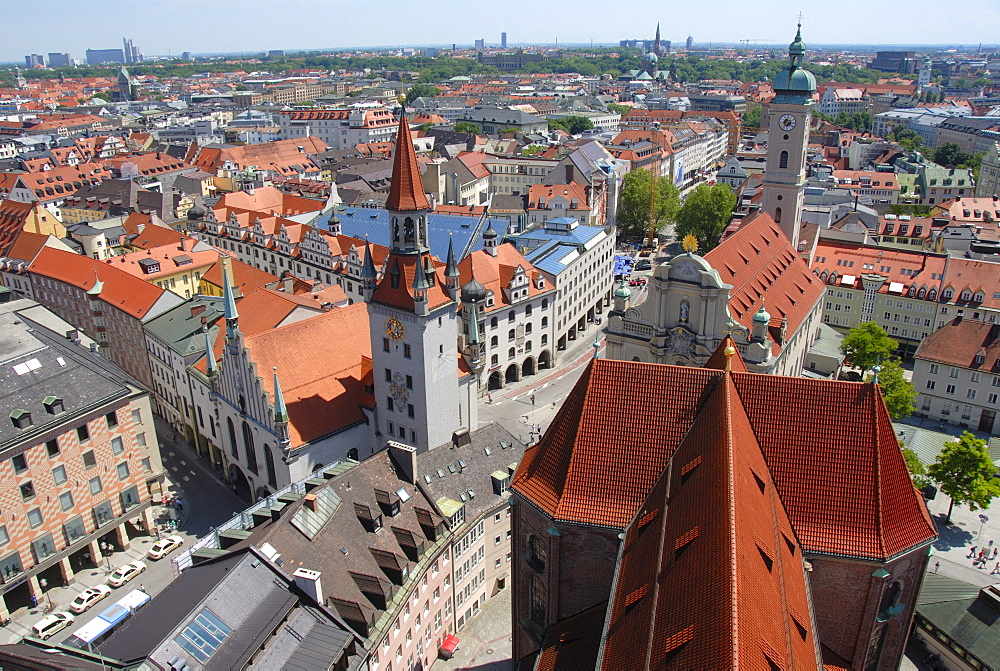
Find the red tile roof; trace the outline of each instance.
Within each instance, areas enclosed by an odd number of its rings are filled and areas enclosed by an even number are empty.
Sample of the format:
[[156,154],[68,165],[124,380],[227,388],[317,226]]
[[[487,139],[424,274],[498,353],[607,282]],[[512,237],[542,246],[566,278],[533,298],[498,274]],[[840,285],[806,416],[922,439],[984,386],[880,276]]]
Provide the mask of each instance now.
[[85,291],[92,289],[97,279],[103,284],[99,299],[134,318],[142,320],[166,290],[156,286],[106,263],[73,253],[46,247],[41,250],[27,270],[31,275],[44,277],[67,283]]
[[464,285],[474,278],[489,292],[493,292],[494,304],[492,308],[480,308],[485,312],[504,309],[512,304],[504,290],[509,286],[519,267],[523,270],[529,281],[528,289],[530,298],[555,290],[554,286],[548,286],[544,289],[539,289],[535,282],[542,274],[518,252],[515,246],[505,244],[496,247],[497,254],[496,258],[486,250],[479,250],[468,255],[459,264],[460,284]]
[[422,186],[421,177],[406,117],[401,115],[397,132],[390,190],[386,205],[387,210],[396,212],[422,210],[429,210],[430,206]]
[[628,527],[611,608],[603,661],[605,668],[768,668],[768,659],[778,668],[815,669],[819,663],[801,552],[731,375],[713,378],[709,397],[664,472]]
[[[923,339],[914,357],[944,364],[996,374],[1000,374],[1000,325],[958,317]],[[977,364],[977,356],[982,356],[981,360]]]
[[[413,290],[412,286],[416,271],[417,255],[390,254],[387,260],[383,277],[373,293],[372,301],[410,312],[414,310]],[[444,275],[444,264],[432,260],[435,270],[434,283],[427,290],[427,305],[429,310],[433,310],[452,301],[445,288],[447,279]],[[431,255],[421,255],[425,264]]]
[[878,292],[907,295],[911,286],[916,293],[923,289],[924,294],[916,294],[919,299],[933,290],[936,297],[940,293],[941,281],[945,271],[946,256],[882,247],[868,247],[855,243],[836,241],[820,238],[813,255],[812,270],[822,283],[853,288],[862,288],[861,274],[875,274],[887,278]]
[[747,328],[752,327],[753,316],[764,303],[768,312],[775,318],[787,317],[787,334],[793,334],[823,295],[824,285],[810,271],[808,267],[768,213],[762,213],[755,217],[748,218],[735,233],[705,255],[705,259],[719,274],[723,282],[731,284],[729,307],[733,318]]
[[[871,385],[733,372],[733,383],[799,539],[808,551],[875,559],[891,558],[935,537],[934,527],[908,473],[881,397]],[[721,371],[610,360],[594,360],[587,368],[540,443],[528,450],[511,483],[513,488],[555,519],[620,528],[627,526],[695,420]],[[622,426],[630,427],[627,438],[621,434]]]
[[[245,338],[245,343],[262,379],[262,384],[269,396],[273,395],[272,367],[276,367],[290,418],[289,429],[292,447],[299,446],[366,419],[362,408],[374,407],[372,394],[366,392],[366,376],[362,374],[363,359],[371,357],[367,306],[363,302],[348,306],[328,311],[313,317]],[[312,349],[320,342],[337,343],[337,347],[329,348],[322,357],[302,356],[302,352]],[[367,374],[369,384],[371,373],[369,367]]]

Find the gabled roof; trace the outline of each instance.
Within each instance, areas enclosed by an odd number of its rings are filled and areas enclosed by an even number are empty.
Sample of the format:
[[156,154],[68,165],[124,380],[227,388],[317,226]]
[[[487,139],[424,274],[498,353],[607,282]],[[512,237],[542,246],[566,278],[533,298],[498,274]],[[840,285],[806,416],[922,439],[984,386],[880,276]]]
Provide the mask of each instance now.
[[[931,540],[937,536],[921,498],[913,487],[880,395],[868,384],[732,372],[733,383],[799,540],[807,551],[873,559],[888,559]],[[510,486],[556,520],[620,528],[627,526],[694,422],[723,371],[599,359],[592,360],[539,444],[529,449]],[[627,440],[619,433],[622,426],[630,427]]]
[[602,664],[608,668],[769,668],[813,668],[818,666],[818,649],[811,617],[802,554],[730,374],[713,379],[710,396],[627,530],[610,611]]
[[[363,359],[371,360],[371,344],[369,336],[368,313],[365,303],[356,303],[244,338],[245,343],[262,379],[262,386],[270,397],[274,393],[272,367],[277,367],[284,398],[290,418],[288,426],[292,447],[299,446],[366,419],[362,407],[373,407],[373,396],[366,391],[365,378],[371,375],[370,366],[363,366]],[[302,356],[303,352],[314,349],[317,343],[337,343],[337,347],[327,348],[321,357]]]
[[762,213],[744,222],[735,233],[705,255],[705,259],[719,274],[723,282],[732,285],[729,304],[730,312],[735,320],[748,328],[752,326],[752,317],[764,303],[772,316],[788,318],[788,334],[794,333],[824,292],[823,283],[816,278],[768,213]]
[[88,257],[47,247],[39,252],[28,269],[29,274],[54,279],[74,286],[85,291],[93,289],[96,281],[103,285],[99,295],[101,300],[134,318],[143,319],[166,290],[131,275],[115,267]]
[[474,278],[488,290],[494,293],[494,308],[479,307],[485,312],[503,308],[512,304],[503,290],[509,286],[519,267],[523,270],[529,281],[528,296],[533,298],[548,291],[554,291],[554,287],[538,288],[534,282],[541,273],[518,252],[515,246],[509,243],[496,246],[497,256],[495,257],[486,250],[480,250],[466,256],[458,265],[460,276],[460,286],[463,286]]
[[397,212],[421,210],[430,210],[430,205],[424,191],[408,124],[405,116],[401,116],[396,137],[395,152],[393,159],[392,182],[386,204],[386,210]]

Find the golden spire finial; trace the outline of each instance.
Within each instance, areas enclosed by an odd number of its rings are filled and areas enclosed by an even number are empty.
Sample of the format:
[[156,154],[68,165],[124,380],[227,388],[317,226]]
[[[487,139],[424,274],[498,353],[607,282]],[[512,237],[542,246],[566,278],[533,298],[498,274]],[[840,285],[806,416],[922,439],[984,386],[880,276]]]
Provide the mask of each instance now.
[[726,372],[731,372],[731,358],[736,354],[736,349],[731,345],[726,346],[723,351],[726,358],[725,367]]
[[698,248],[699,244],[697,238],[692,234],[688,234],[683,238],[682,242],[682,246],[685,251],[692,254],[696,252]]

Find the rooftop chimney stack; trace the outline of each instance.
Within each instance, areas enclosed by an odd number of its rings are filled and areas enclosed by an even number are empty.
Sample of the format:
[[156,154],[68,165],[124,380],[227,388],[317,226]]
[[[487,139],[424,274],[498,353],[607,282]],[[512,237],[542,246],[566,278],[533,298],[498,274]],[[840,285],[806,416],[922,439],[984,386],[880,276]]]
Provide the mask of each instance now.
[[299,568],[293,574],[294,583],[297,587],[318,605],[323,605],[323,594],[321,584],[321,572],[303,568]]

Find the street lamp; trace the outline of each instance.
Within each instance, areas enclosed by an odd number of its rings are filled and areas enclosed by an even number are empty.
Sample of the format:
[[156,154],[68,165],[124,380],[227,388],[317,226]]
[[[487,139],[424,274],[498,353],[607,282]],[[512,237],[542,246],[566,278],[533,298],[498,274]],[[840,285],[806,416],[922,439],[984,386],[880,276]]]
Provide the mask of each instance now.
[[100,545],[103,554],[104,554],[106,561],[106,567],[108,572],[112,571],[111,570],[110,563],[110,554],[113,548],[111,544],[105,542],[101,542]]
[[48,584],[46,578],[42,578],[39,580],[39,584],[42,590],[45,594],[48,602],[50,612],[53,608],[51,597],[46,588]]

